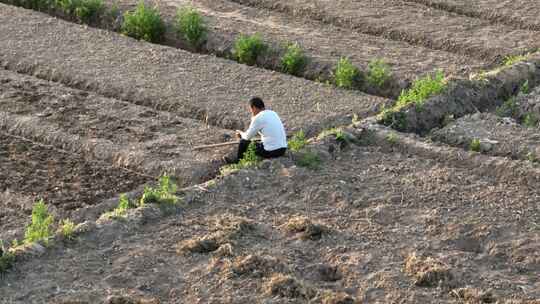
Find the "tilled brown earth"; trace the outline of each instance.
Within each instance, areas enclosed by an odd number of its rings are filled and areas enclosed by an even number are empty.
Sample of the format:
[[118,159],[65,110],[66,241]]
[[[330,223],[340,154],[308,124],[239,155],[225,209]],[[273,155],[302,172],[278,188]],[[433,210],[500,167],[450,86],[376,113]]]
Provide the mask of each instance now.
[[287,160],[264,163],[262,170],[246,171],[220,179],[194,194],[189,195],[184,209],[176,215],[157,219],[149,209],[140,221],[106,222],[97,231],[81,236],[76,243],[56,246],[41,257],[20,263],[0,282],[0,291],[5,303],[99,303],[109,297],[109,302],[127,300],[111,296],[123,296],[155,303],[224,303],[348,303],[355,301],[369,303],[527,303],[540,297],[538,275],[540,268],[540,228],[538,220],[538,189],[512,173],[486,174],[454,161],[409,155],[373,147],[353,147],[326,160],[320,172],[294,167]]
[[[379,1],[353,1],[349,0],[335,1],[318,0],[314,1],[299,0],[287,1],[255,0],[233,0],[236,2],[261,7],[284,11],[295,16],[311,18],[358,31],[364,33],[383,36],[395,40],[405,41],[412,44],[440,50],[444,50],[480,58],[496,59],[511,54],[527,52],[539,47],[538,39],[539,33],[534,31],[517,29],[501,24],[496,24],[483,20],[428,7],[421,4],[402,1],[389,0]],[[539,7],[536,3],[532,4],[533,8]]]
[[163,111],[168,111],[180,116],[199,119],[218,126],[232,129],[245,127],[249,119],[245,104],[250,97],[259,95],[275,110],[280,113],[289,129],[320,130],[322,126],[342,123],[355,114],[364,117],[374,112],[388,100],[356,92],[346,91],[290,76],[238,64],[214,57],[197,55],[171,48],[138,41],[118,34],[86,27],[55,19],[43,14],[2,4],[0,10],[0,63],[8,69],[31,74],[120,99],[151,106]]
[[43,143],[58,146],[76,153],[87,154],[93,158],[103,160],[115,165],[134,169],[149,175],[158,176],[164,172],[176,173],[187,184],[197,183],[206,180],[216,172],[221,158],[225,152],[219,149],[199,151],[193,151],[193,146],[224,141],[232,136],[230,131],[208,126],[197,120],[179,117],[173,113],[153,110],[153,108],[135,105],[131,103],[103,97],[95,94],[66,87],[57,83],[46,81],[0,69],[0,129],[32,138]]
[[142,184],[152,181],[152,178],[129,171],[113,167],[106,163],[85,159],[83,155],[66,153],[49,146],[45,146],[0,132],[0,196],[2,203],[0,210],[0,239],[10,238],[19,234],[30,220],[32,205],[39,199],[43,199],[51,206],[51,210],[57,218],[68,218],[74,210],[100,203],[102,200],[115,196],[119,193],[130,191]]

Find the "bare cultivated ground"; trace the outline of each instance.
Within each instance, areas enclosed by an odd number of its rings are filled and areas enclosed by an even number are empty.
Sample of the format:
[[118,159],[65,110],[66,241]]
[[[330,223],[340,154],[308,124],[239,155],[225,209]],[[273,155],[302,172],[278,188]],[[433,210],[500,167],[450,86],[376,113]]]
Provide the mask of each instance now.
[[343,117],[357,114],[362,117],[372,114],[387,100],[357,92],[338,90],[328,86],[277,73],[241,65],[214,57],[197,55],[163,46],[149,44],[109,32],[78,26],[37,13],[10,6],[1,5],[0,20],[0,41],[3,51],[0,55],[0,63],[9,69],[29,73],[77,87],[96,91],[101,94],[149,106],[184,117],[198,119],[223,128],[236,129],[245,127],[249,119],[246,109],[246,101],[252,96],[260,96],[267,101],[270,107],[279,112],[290,130],[306,129],[319,130],[326,125],[343,122]]
[[409,155],[396,146],[382,149],[377,147],[352,147],[327,158],[322,169],[316,172],[292,166],[285,160],[266,163],[263,170],[247,171],[218,180],[195,195],[178,215],[164,218],[124,222],[111,222],[95,232],[84,235],[75,244],[59,245],[42,256],[18,265],[14,271],[7,274],[0,288],[6,303],[100,303],[106,299],[152,303],[280,303],[443,303],[481,303],[485,301],[503,303],[537,303],[524,301],[540,297],[540,287],[537,277],[540,266],[539,227],[532,224],[538,207],[534,198],[539,195],[537,187],[530,187],[512,172],[474,170],[460,162],[446,161],[442,155],[432,157]]
[[[307,170],[294,165],[295,155],[263,163],[260,170],[244,170],[183,191],[182,211],[163,216],[156,207],[149,206],[132,211],[125,221],[87,218],[86,226],[95,226],[72,242],[58,242],[39,255],[17,260],[14,268],[0,277],[0,303],[446,303],[537,303],[540,296],[540,223],[538,206],[540,169],[531,163],[473,153],[372,125],[373,129],[347,128],[362,144],[342,147],[329,137],[310,146],[322,159],[321,170]],[[230,128],[243,125],[244,101],[255,92],[267,97],[292,128],[319,130],[325,125],[347,121],[354,112],[362,118],[374,113],[387,100],[358,93],[347,92],[294,78],[213,58],[144,43],[102,31],[80,27],[21,9],[0,5],[0,61],[7,70],[0,73],[0,142],[1,184],[0,198],[5,207],[0,214],[4,238],[18,237],[34,198],[44,195],[52,202],[51,210],[60,216],[69,216],[83,206],[102,204],[104,200],[148,182],[153,176],[140,175],[165,159],[185,159],[195,169],[189,136],[176,138],[172,135],[207,133],[209,142],[229,133],[224,129],[208,127],[204,123]],[[142,155],[133,167],[121,169],[110,153],[83,153],[77,147],[87,147],[93,140],[113,151],[136,151]],[[432,21],[417,24],[438,31],[457,22],[453,14],[434,12]],[[532,142],[532,133],[487,124],[484,131],[490,136],[520,136]],[[508,51],[513,38],[505,41],[492,55],[496,57]],[[345,6],[366,5],[367,12],[377,9],[377,4],[343,2]],[[458,41],[469,33],[453,33],[448,41]],[[384,13],[391,17],[398,2],[393,1]],[[52,80],[42,81],[13,71]],[[333,19],[318,18],[326,22],[344,25]],[[480,29],[475,20],[470,28]],[[476,43],[471,49],[486,47]],[[473,123],[470,128],[485,125]]]
[[540,22],[537,17],[540,15],[540,8],[537,1],[533,0],[523,0],[519,1],[513,0],[476,0],[472,1],[468,0],[406,0],[404,1],[418,3],[439,9],[447,10],[447,11],[481,19],[488,20],[494,23],[501,23],[510,27],[540,31]]
[[[299,0],[283,1],[257,0],[232,0],[236,2],[257,7],[262,7],[286,12],[294,16],[315,19],[363,33],[382,36],[390,39],[405,41],[412,44],[439,50],[443,50],[483,59],[495,60],[510,54],[523,53],[539,48],[539,33],[532,30],[518,29],[501,24],[493,24],[492,22],[431,8],[420,4],[403,1],[388,0],[378,1],[353,1],[349,0],[333,1],[320,0],[312,1]],[[536,3],[532,4],[533,8],[538,7]]]

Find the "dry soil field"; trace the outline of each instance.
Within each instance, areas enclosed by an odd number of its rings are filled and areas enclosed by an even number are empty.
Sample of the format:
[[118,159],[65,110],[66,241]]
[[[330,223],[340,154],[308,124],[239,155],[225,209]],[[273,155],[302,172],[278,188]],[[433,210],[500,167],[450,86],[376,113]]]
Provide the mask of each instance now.
[[[154,0],[168,27],[163,45],[140,41],[118,33],[118,27],[97,22],[91,26],[78,24],[52,11],[40,12],[0,3],[0,241],[0,303],[456,303],[540,304],[540,86],[540,58],[537,53],[508,61],[509,56],[525,55],[540,48],[539,3],[535,1],[386,0],[382,1],[272,0]],[[193,146],[230,141],[235,129],[245,128],[249,120],[246,101],[257,94],[282,117],[289,135],[303,129],[309,139],[305,149],[290,152],[284,157],[230,173],[219,173],[225,158],[235,152],[229,147],[194,151]],[[259,33],[272,47],[298,41],[310,59],[301,75],[289,76],[279,70],[279,51],[259,58],[253,67],[229,59],[236,38],[242,34]],[[390,65],[393,75],[387,87],[376,89],[367,85],[346,91],[322,80],[333,78],[336,61],[346,56],[364,73],[373,59],[380,58]],[[416,78],[441,70],[449,83],[446,90],[419,103],[392,108],[404,126],[380,124],[380,111],[393,105],[402,90],[409,88]],[[12,240],[23,240],[35,201],[43,198],[55,220],[70,219],[76,224],[72,240],[58,233],[48,241],[16,246]],[[121,216],[105,215],[116,207],[122,193],[137,202],[146,186],[153,186],[164,172],[173,177],[180,202],[173,209],[151,203],[128,210]],[[200,49],[191,48],[170,29],[176,10],[189,4],[201,12],[209,27],[208,38]],[[117,6],[121,13],[135,8],[136,0],[104,1],[106,8]],[[3,270],[9,251],[15,259]]]

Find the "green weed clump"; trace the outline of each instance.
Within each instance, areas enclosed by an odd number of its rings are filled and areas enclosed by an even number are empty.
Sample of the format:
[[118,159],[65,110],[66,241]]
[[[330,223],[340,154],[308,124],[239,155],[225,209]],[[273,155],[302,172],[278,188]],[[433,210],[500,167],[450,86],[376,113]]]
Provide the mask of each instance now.
[[331,128],[323,130],[317,137],[318,140],[321,140],[329,136],[335,136],[338,141],[344,140],[346,139],[345,134],[341,128],[337,128],[333,127],[335,128]]
[[[176,196],[177,186],[166,173],[159,178],[159,184],[157,188],[149,187],[145,187],[143,194],[140,200],[140,206],[144,205],[148,203],[156,203],[162,205],[176,205],[180,199]],[[125,208],[125,205],[122,207]]]
[[14,5],[21,6],[28,9],[36,10],[40,11],[49,9],[54,7],[54,0],[14,0],[13,3]]
[[191,7],[187,7],[178,10],[176,17],[176,29],[180,35],[189,42],[190,45],[195,48],[199,48],[205,41],[207,37],[207,27],[203,17],[198,11]]
[[481,150],[481,143],[479,139],[473,139],[470,144],[469,147],[470,150],[476,152],[480,152]]
[[381,112],[379,113],[378,118],[379,122],[385,125],[393,128],[399,130],[405,130],[407,126],[405,113],[401,112],[401,108],[396,106],[390,108],[383,108]]
[[509,55],[504,58],[503,63],[504,66],[510,66],[515,64],[519,62],[525,61],[528,57],[528,55]]
[[538,116],[533,113],[528,113],[523,117],[522,122],[522,124],[527,127],[529,128],[533,128],[537,127],[539,123],[539,119]]
[[75,230],[75,225],[72,221],[68,219],[64,219],[61,223],[60,228],[61,233],[64,238],[64,239],[71,240],[73,239]]
[[511,97],[500,106],[498,107],[497,108],[495,112],[497,116],[502,117],[516,117],[518,114],[518,105],[514,97]]
[[538,158],[536,157],[535,153],[531,152],[528,152],[526,156],[528,161],[532,163],[536,163],[538,162]]
[[384,86],[391,77],[390,66],[380,59],[377,59],[370,62],[368,66],[368,69],[366,77],[367,82],[372,86],[380,88]]
[[290,44],[287,48],[286,52],[281,59],[281,64],[283,72],[289,74],[298,76],[301,72],[305,65],[307,61],[307,59],[301,47],[296,43],[294,44]]
[[13,254],[9,251],[9,249],[5,247],[3,242],[4,241],[0,240],[0,274],[6,271],[11,268],[13,263],[14,263],[15,258]]
[[398,136],[394,133],[389,133],[386,137],[387,142],[391,145],[392,145],[392,146],[397,144],[398,140]]
[[335,72],[335,83],[337,87],[348,89],[352,89],[355,85],[360,75],[358,68],[354,66],[348,58],[342,57],[338,62]]
[[[120,195],[118,205],[113,211],[109,212],[106,214],[108,217],[117,219],[125,217],[126,214],[129,209],[132,209],[137,207],[136,203],[133,202],[129,200],[128,196],[125,193]],[[145,192],[146,194],[146,189]]]
[[104,13],[105,7],[102,0],[57,0],[56,5],[64,14],[77,17],[79,21],[86,23],[97,20],[100,15]]
[[409,104],[414,103],[419,109],[427,99],[441,93],[446,89],[447,85],[444,75],[442,71],[437,71],[434,76],[428,75],[415,81],[410,89],[404,90],[400,95],[396,104],[397,107],[403,107]]
[[224,175],[228,173],[248,168],[256,167],[263,160],[256,153],[256,146],[254,142],[251,142],[248,147],[247,151],[244,154],[243,158],[239,160],[238,164],[232,164],[221,167],[220,174]]
[[299,157],[296,161],[297,165],[301,167],[305,167],[309,169],[315,170],[320,169],[321,164],[321,160],[318,154],[312,151],[304,151]]
[[528,94],[530,93],[530,89],[529,80],[526,80],[520,87],[520,93],[524,94]]
[[150,8],[145,6],[144,2],[141,1],[137,7],[133,12],[126,12],[124,15],[124,19],[121,30],[124,34],[139,40],[141,39],[149,42],[158,43],[163,40],[165,31],[165,25],[160,16],[160,14],[157,8]]
[[307,145],[307,140],[303,131],[304,130],[301,130],[296,133],[293,136],[288,142],[288,149],[294,152],[298,152],[299,151]]
[[47,244],[49,239],[53,234],[51,226],[53,225],[54,217],[48,213],[47,207],[43,200],[39,200],[33,207],[32,214],[32,222],[27,228],[25,233],[24,242],[26,244],[42,241]]
[[256,63],[258,57],[264,53],[267,49],[267,47],[259,33],[251,36],[241,35],[236,41],[234,45],[233,52],[235,57],[237,61],[244,64],[253,65]]
[[405,130],[407,126],[406,123],[406,116],[401,110],[409,104],[415,104],[417,110],[420,110],[426,100],[431,97],[441,93],[446,89],[447,85],[444,75],[441,71],[437,71],[434,76],[428,75],[415,81],[410,89],[402,91],[395,105],[390,108],[383,108],[378,117],[379,122],[383,124],[394,128],[398,130]]

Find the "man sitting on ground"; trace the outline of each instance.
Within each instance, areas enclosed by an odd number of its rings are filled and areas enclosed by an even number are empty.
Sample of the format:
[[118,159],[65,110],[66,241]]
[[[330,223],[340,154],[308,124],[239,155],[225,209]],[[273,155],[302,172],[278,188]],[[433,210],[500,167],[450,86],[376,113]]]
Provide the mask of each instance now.
[[273,111],[265,109],[265,105],[261,98],[257,97],[253,97],[249,102],[249,106],[252,116],[249,128],[244,132],[237,130],[236,135],[240,140],[237,157],[237,161],[243,158],[244,154],[247,150],[252,138],[259,133],[261,136],[261,142],[256,142],[256,154],[263,158],[274,158],[283,156],[286,152],[287,146],[286,134],[282,123],[278,115]]

